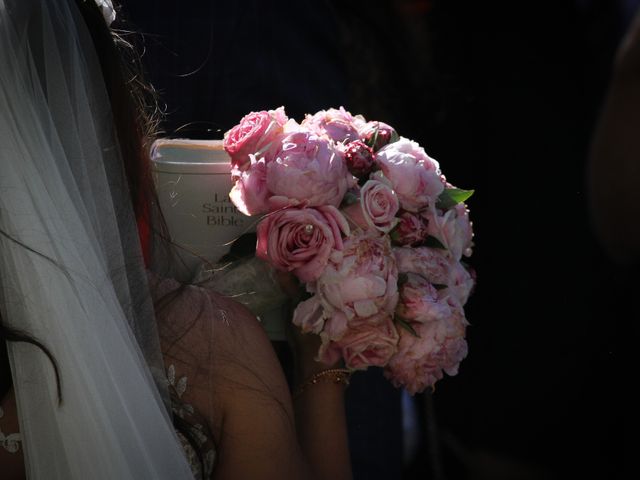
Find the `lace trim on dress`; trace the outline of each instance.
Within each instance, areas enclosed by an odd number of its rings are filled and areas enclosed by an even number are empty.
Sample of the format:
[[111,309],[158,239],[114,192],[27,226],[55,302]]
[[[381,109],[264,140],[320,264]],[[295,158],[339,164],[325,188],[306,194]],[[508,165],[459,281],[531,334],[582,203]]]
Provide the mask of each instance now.
[[[204,451],[203,462],[200,461],[196,452],[185,436],[181,432],[176,432],[179,438],[188,460],[195,478],[198,479],[209,479],[212,475],[215,462],[215,452],[214,448],[210,448]],[[169,365],[167,372],[167,379],[170,387],[176,394],[178,402],[172,402],[172,410],[173,414],[186,421],[193,421],[195,413],[193,406],[182,401],[182,397],[187,389],[187,383],[188,379],[185,375],[177,379],[175,365]],[[190,428],[190,434],[198,443],[201,448],[208,444],[213,446],[213,443],[207,434],[203,425],[199,423],[194,423]]]
[[[20,447],[21,436],[20,433],[16,433],[5,435],[0,429],[0,446],[1,446],[10,453],[16,453],[19,451]],[[3,410],[0,406],[0,418],[2,418],[4,414]]]

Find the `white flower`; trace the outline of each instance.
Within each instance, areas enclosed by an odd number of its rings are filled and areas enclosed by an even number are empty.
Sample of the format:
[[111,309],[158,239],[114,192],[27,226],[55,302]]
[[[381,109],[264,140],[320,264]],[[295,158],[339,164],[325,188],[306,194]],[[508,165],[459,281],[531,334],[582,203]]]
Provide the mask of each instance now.
[[100,9],[107,25],[110,27],[116,17],[115,9],[111,0],[95,0],[97,5]]

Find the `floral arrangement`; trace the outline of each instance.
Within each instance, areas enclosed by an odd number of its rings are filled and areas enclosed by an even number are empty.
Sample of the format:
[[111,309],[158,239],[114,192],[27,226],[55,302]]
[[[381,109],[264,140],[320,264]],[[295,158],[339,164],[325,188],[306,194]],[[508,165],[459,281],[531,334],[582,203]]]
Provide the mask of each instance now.
[[322,340],[317,359],[329,365],[342,360],[348,369],[365,369],[371,366],[383,367],[385,376],[396,386],[414,394],[434,385],[446,373],[454,376],[467,353],[465,306],[475,282],[475,272],[461,260],[472,255],[472,225],[465,202],[474,191],[458,189],[446,181],[438,163],[415,142],[399,136],[392,127],[380,121],[368,121],[341,108],[324,110],[305,117],[301,124],[288,118],[283,107],[273,110],[250,113],[225,134],[223,146],[231,157],[233,186],[229,196],[237,208],[247,215],[262,215],[257,225],[256,255],[277,270],[292,273],[306,290],[306,297],[295,309],[292,322],[304,332],[318,334]]

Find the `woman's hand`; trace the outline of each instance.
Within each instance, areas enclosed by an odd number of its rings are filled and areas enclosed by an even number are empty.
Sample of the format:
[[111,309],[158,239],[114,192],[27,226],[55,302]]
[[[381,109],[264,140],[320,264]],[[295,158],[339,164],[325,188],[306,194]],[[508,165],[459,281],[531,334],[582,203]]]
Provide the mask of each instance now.
[[[293,402],[297,434],[300,445],[317,479],[347,480],[352,478],[344,406],[344,384],[329,382],[319,382],[308,385],[294,395]],[[339,368],[340,364],[326,365],[316,360],[321,343],[320,335],[310,333],[304,334],[289,320],[285,328],[294,359],[294,384],[298,387],[315,374],[327,369]],[[286,272],[277,272],[276,277],[282,289],[291,300],[288,318],[292,318],[296,306],[304,297],[304,288],[295,276]]]
[[[289,344],[292,350],[294,361],[294,381],[297,386],[313,375],[323,370],[336,368],[340,368],[342,363],[337,361],[334,365],[329,365],[316,360],[321,343],[320,335],[310,333],[302,333],[299,327],[295,326],[289,321],[286,326],[286,331]],[[290,306],[288,318],[292,318],[296,306],[303,299],[304,293],[304,289],[298,280],[294,275],[287,272],[278,272],[276,275],[280,286],[290,299]]]

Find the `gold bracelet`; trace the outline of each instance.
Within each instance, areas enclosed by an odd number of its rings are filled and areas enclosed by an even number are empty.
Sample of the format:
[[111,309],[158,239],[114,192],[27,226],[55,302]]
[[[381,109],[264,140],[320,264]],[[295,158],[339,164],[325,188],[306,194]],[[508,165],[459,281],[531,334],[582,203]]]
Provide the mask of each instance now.
[[349,385],[349,380],[352,372],[348,369],[328,369],[319,372],[313,375],[297,387],[293,393],[293,398],[295,398],[302,394],[308,386],[323,382],[327,383],[340,384],[344,385],[345,387]]

